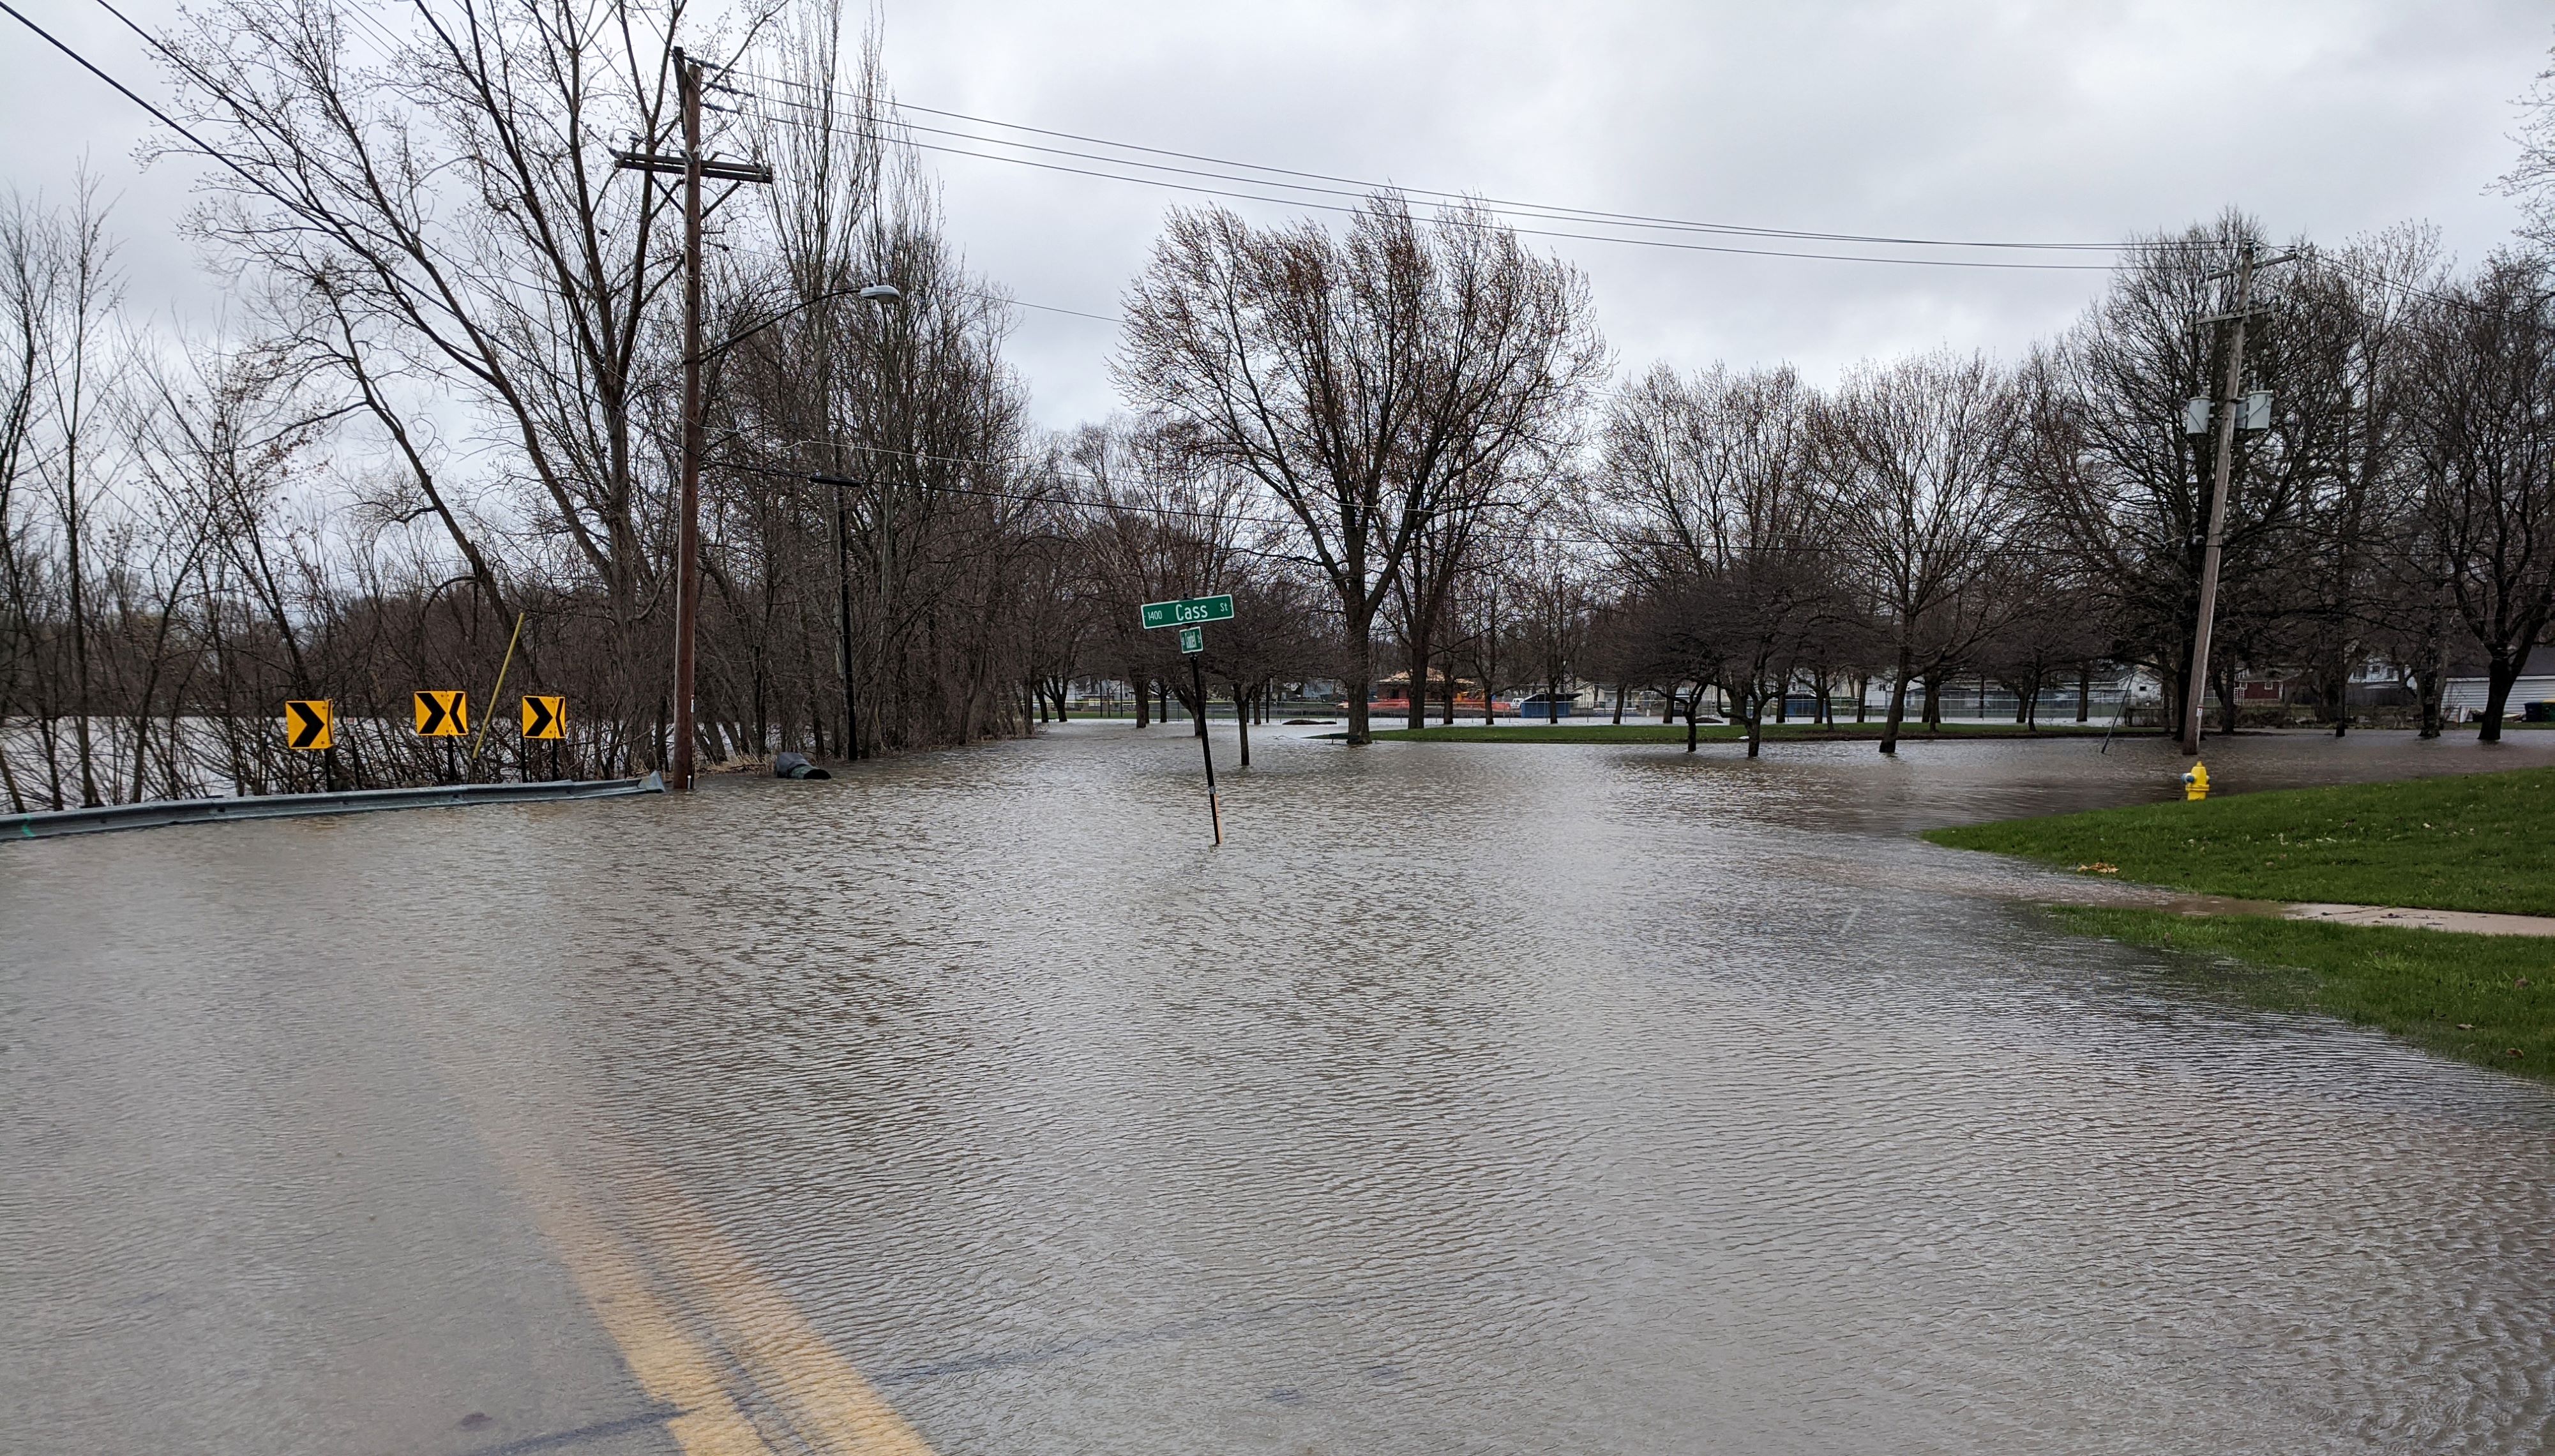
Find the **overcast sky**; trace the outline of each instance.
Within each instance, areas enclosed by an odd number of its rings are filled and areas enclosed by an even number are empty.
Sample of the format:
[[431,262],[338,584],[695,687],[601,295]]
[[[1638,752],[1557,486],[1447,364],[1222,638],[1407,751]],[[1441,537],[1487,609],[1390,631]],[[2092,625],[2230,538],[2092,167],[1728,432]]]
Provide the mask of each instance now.
[[[2555,27],[2542,0],[2269,4],[1637,3],[1516,4],[1071,4],[1050,0],[899,0],[883,9],[890,76],[902,100],[1008,121],[1278,167],[1547,204],[1795,229],[1955,238],[2091,241],[2189,223],[2234,203],[2257,213],[2274,235],[2334,241],[2407,217],[2436,222],[2454,253],[2471,261],[2508,239],[2515,210],[2488,187],[2512,160],[2513,102],[2543,63]],[[2010,354],[2065,325],[2102,285],[2101,273],[1985,271],[1744,257],[1539,238],[1587,272],[1620,366],[1790,360],[1821,382],[1860,357],[1947,343]],[[147,117],[23,33],[0,51],[0,180],[60,194],[83,155],[117,204],[135,302],[200,316],[219,305],[175,227],[190,179],[182,166],[136,167]],[[1029,303],[1110,315],[1177,192],[937,154],[953,235],[975,266]],[[1108,322],[1025,308],[1011,349],[1045,424],[1063,425],[1117,407],[1103,367],[1116,333]],[[146,95],[163,84],[135,42],[90,0],[18,0],[30,14]],[[175,7],[144,0],[127,11],[149,24]],[[1236,201],[1246,214],[1275,220],[1289,208]]]

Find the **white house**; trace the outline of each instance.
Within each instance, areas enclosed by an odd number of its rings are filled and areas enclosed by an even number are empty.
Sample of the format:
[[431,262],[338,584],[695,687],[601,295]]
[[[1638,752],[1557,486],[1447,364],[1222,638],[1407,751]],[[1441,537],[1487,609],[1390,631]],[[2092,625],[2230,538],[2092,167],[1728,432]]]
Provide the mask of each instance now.
[[[2520,718],[2525,704],[2555,700],[2555,645],[2532,648],[2512,688],[2505,711],[2509,718]],[[2452,721],[2460,721],[2485,709],[2489,683],[2483,675],[2448,678],[2444,689],[2443,712]]]

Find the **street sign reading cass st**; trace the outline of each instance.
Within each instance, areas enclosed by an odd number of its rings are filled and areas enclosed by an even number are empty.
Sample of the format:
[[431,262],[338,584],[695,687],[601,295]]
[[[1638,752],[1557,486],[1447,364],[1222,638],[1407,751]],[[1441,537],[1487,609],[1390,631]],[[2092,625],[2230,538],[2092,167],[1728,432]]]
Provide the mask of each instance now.
[[1182,627],[1208,622],[1232,619],[1235,614],[1232,595],[1221,595],[1145,604],[1142,608],[1143,627],[1148,630],[1165,627]]

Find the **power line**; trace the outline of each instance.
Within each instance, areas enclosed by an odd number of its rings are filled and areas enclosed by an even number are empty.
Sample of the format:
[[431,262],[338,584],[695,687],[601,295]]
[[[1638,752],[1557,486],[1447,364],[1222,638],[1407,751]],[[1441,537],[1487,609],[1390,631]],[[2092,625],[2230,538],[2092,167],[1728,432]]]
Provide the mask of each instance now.
[[[239,161],[204,140],[64,42],[37,25],[7,0],[0,0],[0,8],[69,59],[193,146],[197,155],[226,167],[250,185],[292,211],[302,212],[304,204],[276,189]],[[1123,317],[1029,302],[981,291],[966,291],[991,300],[1040,311],[1065,314],[1108,323],[1123,324]],[[163,43],[106,0],[97,0],[100,6],[153,48],[167,54]]]
[[[1817,253],[1682,242],[1665,239],[1512,226],[1517,235],[1571,240],[1594,241],[1680,251],[1806,260],[2004,271],[2065,271],[2114,272],[2114,264],[2036,263],[1935,258],[1907,258],[1862,254]],[[1140,184],[1170,190],[1351,215],[1362,209],[1354,206],[1231,189],[969,150],[907,138],[898,139],[918,150],[974,158],[1057,173]],[[779,105],[809,109],[808,103],[780,101]],[[770,118],[782,124],[806,124],[776,115]],[[1014,145],[996,139],[976,138],[994,145]]]
[[[1272,174],[1273,178],[1242,178],[1178,168],[1159,169],[1293,189],[1296,184],[1273,180],[1291,177],[1344,184],[1360,195],[1384,188],[1456,202],[1477,201],[1491,207],[1558,220],[1798,240],[1934,247],[2115,252],[2196,245],[2167,240],[2156,242],[2090,242],[1955,239],[1835,232],[1714,222],[1499,198],[1276,167],[1040,127],[897,101],[893,108],[1124,151],[1204,163],[1217,168]],[[974,141],[1103,161],[1122,166],[1156,166],[1123,158],[1097,158],[1089,154],[903,122],[910,129]],[[828,91],[815,83],[761,72],[738,71],[759,81],[803,90]],[[1324,186],[1303,189],[1338,194],[1339,188]],[[859,102],[858,93],[827,91]],[[814,103],[787,102],[807,108]]]
[[[2016,271],[2113,271],[2113,264],[2013,263],[1974,260],[1896,258],[1871,255],[1812,253],[1773,249],[1757,249],[1673,241],[1661,239],[1529,228],[1512,228],[1521,235],[1570,240],[1609,242],[1681,251],[1811,260]],[[1117,181],[1202,194],[1308,208],[1353,215],[1359,208],[1333,203],[1327,204],[1299,198],[1276,197],[1110,172],[1102,172],[916,141],[907,138],[907,144],[918,149],[999,162],[1102,180]],[[221,163],[260,190],[294,211],[302,207],[230,157],[212,147],[62,42],[43,30],[14,7],[0,0],[0,8],[169,127],[194,145],[203,156]],[[1729,225],[1675,222],[1642,223],[1633,221],[1629,214],[1613,214],[1627,218],[1627,225],[1669,226],[1683,229],[1818,239],[1856,240],[1860,235],[1795,233],[1775,230],[1744,229]],[[1873,238],[1869,241],[1928,246],[2090,248],[2104,246],[2119,248],[2154,245],[2110,245],[1966,242],[1944,240]],[[97,0],[101,7],[163,54],[168,54],[166,45],[137,24],[107,0]],[[1053,305],[1024,303],[1028,307],[1114,322],[1122,320]],[[736,73],[776,84],[805,86],[800,83],[740,70]],[[992,145],[1024,146],[997,138],[966,138]],[[777,104],[811,110],[813,103],[780,100]],[[1114,162],[1110,159],[1093,158],[1114,165],[1147,166],[1152,164]],[[1586,213],[1581,209],[1569,209],[1600,221],[1608,214]],[[1456,195],[1418,189],[1430,195],[1449,196]],[[1532,216],[1557,216],[1561,213],[1528,213]],[[1129,146],[1133,144],[1100,143],[1104,145]],[[1290,183],[1276,182],[1279,186],[1294,186]],[[945,134],[966,137],[961,132]]]
[[[299,205],[232,158],[214,148],[60,39],[46,31],[5,0],[0,0],[0,8],[61,53],[194,146],[205,158],[220,162],[252,185],[291,210],[300,211]],[[157,42],[111,5],[105,6],[111,14],[156,46]]]
[[[1290,533],[1303,529],[1295,517],[1275,517],[1146,504],[1111,498],[1090,499],[1054,491],[1021,491],[942,484],[930,485],[872,479],[864,483],[937,494],[1095,511],[1225,522]],[[1546,542],[1624,551],[1687,551],[1693,543],[1633,533],[1594,535],[1570,532],[1490,529],[1470,538],[1484,544]],[[921,461],[1012,470],[1050,463],[1033,455],[996,458],[945,455],[837,441],[780,440],[777,444],[819,445]],[[752,465],[734,461],[711,461],[713,468],[798,482],[813,482],[825,472]],[[1834,556],[1859,554],[1844,546],[1831,544],[1794,543],[1747,546],[1748,552]],[[2003,555],[2068,555],[2063,547],[2015,542],[1998,547]],[[1098,487],[1100,479],[1089,472],[1059,471]]]

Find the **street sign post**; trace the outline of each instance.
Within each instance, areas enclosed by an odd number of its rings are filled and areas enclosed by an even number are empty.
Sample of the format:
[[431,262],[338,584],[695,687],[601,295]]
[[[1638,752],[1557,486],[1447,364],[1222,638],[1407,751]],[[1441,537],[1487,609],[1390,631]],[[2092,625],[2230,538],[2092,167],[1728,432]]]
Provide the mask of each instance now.
[[1142,626],[1148,630],[1168,627],[1179,627],[1232,619],[1235,615],[1232,595],[1228,594],[1144,604],[1142,608]]
[[551,743],[551,780],[560,781],[560,742],[564,737],[564,697],[557,695],[527,695],[521,699],[521,737],[528,741],[547,740]]
[[1198,716],[1197,725],[1204,767],[1214,845],[1221,847],[1220,807],[1215,783],[1211,746],[1206,730],[1206,714],[1207,698],[1198,649],[1189,647],[1189,640],[1194,633],[1202,649],[1202,629],[1191,628],[1183,631],[1183,651],[1188,653]]
[[333,747],[331,704],[329,700],[288,700],[285,704],[289,748],[301,751],[325,752]]
[[1214,843],[1221,846],[1220,808],[1214,778],[1211,744],[1206,731],[1206,693],[1202,670],[1203,633],[1201,624],[1234,618],[1233,598],[1229,593],[1209,596],[1144,604],[1141,610],[1143,628],[1150,630],[1166,627],[1180,628],[1179,647],[1189,660],[1197,715],[1195,725],[1201,747]]
[[[467,714],[466,693],[461,690],[423,690],[414,692],[415,731],[422,737],[455,739],[467,736]],[[457,749],[448,741],[444,746],[444,779],[457,782],[459,776]]]

